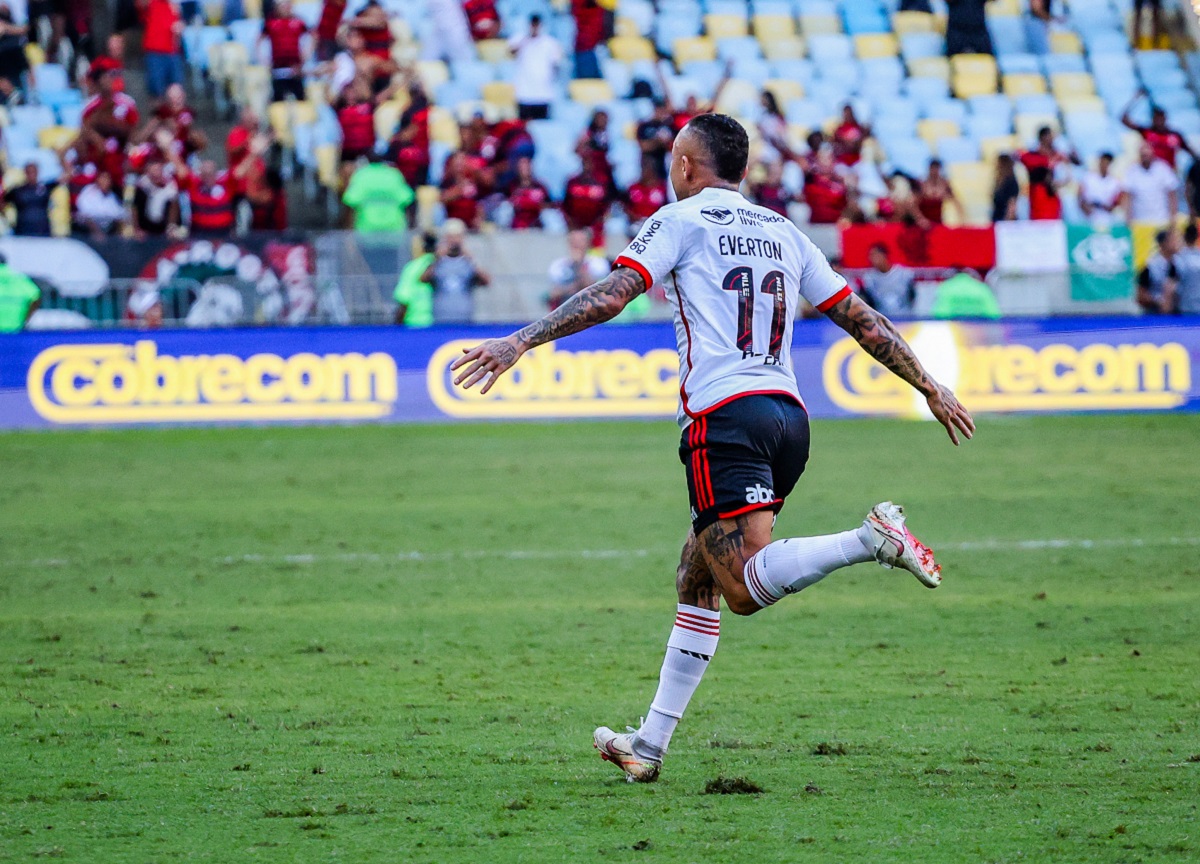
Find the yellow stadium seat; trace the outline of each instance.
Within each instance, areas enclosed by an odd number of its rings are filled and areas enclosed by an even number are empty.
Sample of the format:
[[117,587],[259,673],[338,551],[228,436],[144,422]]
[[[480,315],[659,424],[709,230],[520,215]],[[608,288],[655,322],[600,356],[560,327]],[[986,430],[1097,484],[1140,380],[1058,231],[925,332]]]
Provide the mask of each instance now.
[[980,140],[980,150],[983,162],[989,165],[994,165],[997,156],[1003,153],[1014,153],[1022,146],[1014,134],[1000,136],[991,136]]
[[640,36],[617,36],[608,41],[609,52],[613,59],[625,63],[631,63],[644,60],[655,61],[657,57],[657,52],[652,42]]
[[785,106],[792,100],[804,98],[805,94],[803,86],[800,82],[786,79],[768,79],[763,85],[762,89],[772,93],[781,107]]
[[994,57],[986,54],[959,54],[950,58],[950,68],[952,74],[985,74],[998,75],[998,69]]
[[316,105],[326,104],[329,100],[327,82],[319,79],[314,79],[306,82],[305,87],[305,95],[306,101],[309,101]]
[[24,47],[27,61],[31,67],[35,68],[45,62],[46,59],[45,52],[41,46],[34,42],[28,42]]
[[934,14],[916,11],[898,11],[893,15],[892,22],[894,32],[899,37],[911,33],[930,32],[938,32],[937,25]]
[[389,31],[394,41],[400,43],[404,44],[414,41],[414,36],[413,31],[410,24],[404,19],[400,17],[394,17],[389,20]]
[[251,19],[262,19],[262,0],[243,0],[243,10],[246,18]]
[[456,119],[448,109],[441,107],[431,107],[429,117],[429,130],[431,140],[446,144],[453,149],[457,149],[461,145],[459,130],[459,125]]
[[265,66],[245,66],[235,71],[230,81],[231,96],[237,104],[251,106],[260,116],[265,113],[271,97],[271,83],[270,72]]
[[966,99],[972,96],[994,94],[997,89],[996,75],[992,74],[973,72],[956,73],[952,80],[952,88],[955,96],[961,99]]
[[340,177],[339,172],[340,150],[338,144],[319,144],[315,149],[318,182],[322,187],[336,191],[340,188]]
[[1034,73],[1016,73],[1002,75],[1003,93],[1008,96],[1014,98],[1025,96],[1045,94],[1047,91],[1045,79],[1042,75]]
[[374,116],[375,135],[378,140],[389,141],[397,129],[401,115],[407,106],[406,102],[390,100],[379,105],[376,109]]
[[1052,53],[1061,54],[1083,54],[1083,46],[1079,35],[1073,31],[1059,30],[1050,31],[1050,45]]
[[858,34],[853,37],[855,54],[860,59],[867,59],[897,56],[899,48],[897,38],[892,34]]
[[1048,126],[1055,130],[1056,134],[1061,129],[1057,115],[1045,113],[1034,113],[1032,114],[1019,114],[1014,117],[1015,134],[1022,147],[1030,147],[1035,145],[1038,131],[1042,127]]
[[79,129],[75,127],[61,126],[48,126],[38,131],[38,143],[39,147],[55,150],[60,150],[72,142],[79,134]]
[[754,35],[759,39],[760,43],[764,43],[786,37],[793,37],[797,31],[795,21],[790,15],[768,14],[757,14],[752,18]]
[[614,97],[611,85],[605,79],[574,79],[568,83],[568,93],[571,100],[580,104],[591,106],[612,101]]
[[221,25],[224,17],[224,4],[218,0],[209,0],[202,4],[205,21],[211,26]]
[[416,219],[417,227],[424,231],[428,231],[434,228],[435,215],[441,199],[441,191],[437,186],[423,185],[416,190],[417,215]]
[[497,81],[484,83],[481,93],[484,102],[495,106],[499,109],[506,112],[515,112],[517,103],[514,85],[510,82]]
[[476,49],[479,59],[488,63],[497,64],[506,62],[512,58],[507,41],[503,39],[487,39],[476,42]]
[[52,236],[59,237],[65,237],[70,235],[71,208],[70,193],[65,184],[56,187],[51,194],[49,215],[51,224]]
[[712,39],[733,38],[748,35],[748,23],[744,17],[732,14],[709,14],[704,16],[705,33]]
[[947,58],[941,56],[914,58],[907,63],[910,76],[915,77],[930,77],[949,82],[950,78],[950,66]]
[[624,16],[617,16],[614,25],[614,33],[615,37],[639,37],[643,35],[640,30],[638,23],[634,19]]
[[956,122],[946,119],[924,119],[917,122],[917,134],[936,152],[937,141],[942,138],[958,137],[961,133],[959,126]]
[[765,39],[759,36],[759,43],[764,56],[767,60],[772,61],[802,59],[805,55],[805,45],[803,39],[797,36],[788,36],[775,39]]
[[678,68],[687,63],[699,61],[712,61],[716,59],[716,47],[714,42],[705,36],[676,39],[673,46],[673,57]]
[[1051,90],[1057,99],[1061,100],[1073,97],[1095,95],[1095,83],[1091,74],[1086,72],[1060,72],[1051,75]]
[[416,63],[416,72],[427,92],[432,93],[444,84],[450,79],[450,73],[446,63],[440,60],[421,60]]
[[993,0],[985,5],[985,10],[989,16],[1004,17],[1011,17],[1020,16],[1023,12],[1020,0]]
[[228,81],[235,77],[240,70],[248,64],[248,51],[243,43],[229,41],[214,44],[209,47],[209,73],[212,78],[218,81]]
[[799,20],[801,32],[806,36],[822,34],[838,34],[843,32],[841,19],[837,16],[831,15],[802,15]]
[[718,112],[734,115],[742,114],[742,106],[749,102],[757,102],[760,97],[760,90],[752,83],[743,79],[730,79],[722,91],[716,108]]
[[1101,97],[1093,95],[1082,95],[1078,96],[1061,97],[1057,100],[1060,108],[1060,112],[1064,114],[1075,113],[1095,113],[1102,114],[1106,113],[1106,105]]
[[[964,211],[963,225],[985,225],[990,222],[992,197],[994,185],[994,165],[982,162],[976,163],[961,163],[950,165],[947,170],[947,176],[955,195],[962,204]],[[947,216],[954,214],[954,208],[948,208],[946,212]]]

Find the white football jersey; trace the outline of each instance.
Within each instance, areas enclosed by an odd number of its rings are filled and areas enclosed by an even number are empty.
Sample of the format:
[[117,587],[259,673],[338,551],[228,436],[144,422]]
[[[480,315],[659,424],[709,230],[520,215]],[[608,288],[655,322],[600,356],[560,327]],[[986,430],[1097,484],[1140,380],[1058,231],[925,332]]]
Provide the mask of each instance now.
[[673,309],[680,364],[680,425],[686,427],[690,421],[740,396],[768,393],[787,394],[802,404],[790,358],[792,334],[800,294],[823,312],[851,293],[844,279],[835,273],[820,250],[788,219],[750,202],[738,192],[710,187],[686,200],[663,207],[643,223],[641,231],[614,263],[637,271],[649,287],[662,281]]

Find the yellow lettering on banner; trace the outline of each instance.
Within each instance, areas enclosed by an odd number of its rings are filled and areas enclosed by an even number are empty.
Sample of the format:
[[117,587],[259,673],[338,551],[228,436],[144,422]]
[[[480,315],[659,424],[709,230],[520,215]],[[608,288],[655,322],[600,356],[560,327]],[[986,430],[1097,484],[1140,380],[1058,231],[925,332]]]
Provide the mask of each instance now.
[[244,360],[233,355],[160,356],[156,342],[141,339],[134,345],[63,344],[42,351],[33,361],[26,378],[31,405],[44,418],[59,423],[101,423],[235,420],[348,419],[386,417],[398,395],[395,360],[387,353],[332,355],[304,353],[285,358],[275,354],[258,354]]
[[[958,379],[954,387],[968,408],[979,411],[1039,411],[1169,409],[1186,403],[1192,388],[1192,360],[1186,348],[1178,343],[1110,344],[1098,341],[1079,348],[1056,342],[1037,348],[1022,344],[969,346],[970,326],[950,325],[956,328],[959,359]],[[906,386],[863,352],[852,338],[843,338],[827,349],[823,366],[823,378],[828,396],[838,406],[853,413],[912,416],[913,399]],[[905,327],[908,332],[922,325]]]
[[674,416],[678,402],[678,356],[673,350],[656,349],[643,353],[625,349],[572,352],[550,344],[531,350],[483,396],[477,388],[466,392],[452,385],[448,366],[475,342],[460,340],[441,346],[430,359],[426,375],[429,394],[437,407],[450,416],[482,418],[618,416]]

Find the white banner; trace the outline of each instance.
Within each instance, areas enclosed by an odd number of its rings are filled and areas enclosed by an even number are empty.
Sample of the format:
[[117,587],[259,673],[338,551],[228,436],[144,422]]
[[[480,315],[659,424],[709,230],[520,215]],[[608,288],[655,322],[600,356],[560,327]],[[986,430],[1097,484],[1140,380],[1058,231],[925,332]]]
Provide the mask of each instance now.
[[1037,221],[1003,221],[995,224],[996,266],[1000,273],[1023,275],[1066,272],[1068,268],[1066,226],[1062,221],[1041,220]]

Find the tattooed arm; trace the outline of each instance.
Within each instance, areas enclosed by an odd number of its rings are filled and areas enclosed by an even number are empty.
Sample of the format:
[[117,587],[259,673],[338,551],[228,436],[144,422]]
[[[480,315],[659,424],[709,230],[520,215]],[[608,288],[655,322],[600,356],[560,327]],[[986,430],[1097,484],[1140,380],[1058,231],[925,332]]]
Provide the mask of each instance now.
[[511,368],[527,350],[607,321],[619,314],[629,302],[647,290],[643,278],[631,268],[619,267],[604,279],[576,293],[561,306],[541,319],[502,339],[489,340],[465,352],[451,367],[452,371],[463,370],[453,382],[467,389],[486,378],[481,392],[486,393],[504,372]]
[[935,418],[945,427],[952,442],[958,446],[958,431],[970,440],[976,428],[971,416],[949,389],[939,384],[926,371],[907,343],[888,319],[873,309],[857,296],[852,294],[825,312],[827,316],[845,330],[876,360],[924,395]]

